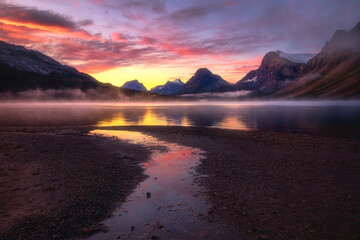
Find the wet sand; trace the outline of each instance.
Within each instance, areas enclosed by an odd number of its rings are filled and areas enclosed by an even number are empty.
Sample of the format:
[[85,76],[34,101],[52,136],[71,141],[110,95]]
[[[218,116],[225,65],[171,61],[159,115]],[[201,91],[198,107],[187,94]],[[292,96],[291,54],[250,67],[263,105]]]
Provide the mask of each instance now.
[[[360,217],[360,141],[355,139],[342,139],[278,133],[250,132],[188,127],[114,127],[102,129],[115,129],[141,131],[162,140],[202,149],[207,152],[197,168],[197,172],[206,175],[197,179],[204,188],[204,194],[213,205],[204,218],[210,221],[219,221],[254,239],[356,239],[359,235]],[[141,146],[95,136],[86,136],[90,128],[2,128],[0,132],[1,181],[0,186],[1,197],[0,222],[8,223],[0,229],[0,239],[23,238],[50,239],[55,237],[60,239],[88,234],[101,229],[96,223],[107,217],[115,207],[115,203],[123,201],[144,178],[143,171],[136,163],[146,161],[149,156],[149,151]]]

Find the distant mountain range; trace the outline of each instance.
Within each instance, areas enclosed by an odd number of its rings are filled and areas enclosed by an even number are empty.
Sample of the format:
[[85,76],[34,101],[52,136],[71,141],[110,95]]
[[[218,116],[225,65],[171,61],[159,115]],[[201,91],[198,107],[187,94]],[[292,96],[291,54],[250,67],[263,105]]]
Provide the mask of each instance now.
[[151,89],[150,92],[165,95],[172,95],[177,93],[183,88],[184,84],[180,79],[176,79],[173,81],[167,81],[167,83],[163,85],[157,86]]
[[174,80],[153,88],[149,91],[137,80],[128,81],[120,88],[109,84],[101,83],[92,77],[73,68],[60,63],[42,53],[0,41],[0,71],[2,75],[0,82],[0,99],[19,99],[19,98],[44,100],[48,99],[123,100],[141,100],[164,99],[165,95],[171,95],[175,97],[214,96],[218,98],[229,96],[233,98],[239,97],[288,99],[292,98],[326,98],[331,99],[360,98],[360,22],[353,29],[349,31],[337,30],[331,39],[325,44],[320,53],[316,54],[288,54],[277,50],[269,52],[264,56],[258,69],[251,71],[235,84],[229,83],[206,68],[200,68],[195,73],[185,84],[179,79]]

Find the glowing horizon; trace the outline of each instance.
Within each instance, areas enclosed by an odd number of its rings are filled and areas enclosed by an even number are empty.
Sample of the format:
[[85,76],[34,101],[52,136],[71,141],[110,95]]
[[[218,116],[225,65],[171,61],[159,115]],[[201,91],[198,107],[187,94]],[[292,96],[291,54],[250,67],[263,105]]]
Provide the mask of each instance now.
[[360,20],[360,2],[355,0],[346,1],[336,0],[330,2],[325,0],[303,2],[299,0],[290,2],[282,0],[275,3],[263,0],[258,1],[216,0],[209,1],[201,0],[192,1],[134,0],[117,1],[113,0],[56,0],[52,1],[34,0],[30,2],[26,0],[0,0],[0,40],[13,44],[22,45],[30,49],[37,50],[53,58],[61,63],[75,67],[80,71],[91,75],[101,82],[108,82],[119,87],[127,81],[138,79],[148,89],[178,78],[185,82],[190,78],[197,69],[205,67],[229,82],[234,83],[238,81],[248,72],[258,67],[264,54],[275,49],[291,53],[318,53],[326,41],[330,38],[336,29],[350,29]]

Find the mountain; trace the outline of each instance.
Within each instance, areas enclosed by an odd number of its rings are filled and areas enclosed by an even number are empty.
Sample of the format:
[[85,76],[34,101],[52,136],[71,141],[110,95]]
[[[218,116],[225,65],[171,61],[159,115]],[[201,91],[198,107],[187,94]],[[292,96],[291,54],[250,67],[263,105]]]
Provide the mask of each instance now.
[[214,74],[206,68],[201,68],[196,71],[196,72],[188,81],[182,88],[178,93],[179,94],[185,94],[200,93],[207,92],[216,91],[222,88],[231,87],[229,86],[233,85],[224,80],[218,75]]
[[146,92],[147,90],[142,83],[141,84],[138,80],[134,79],[136,80],[128,81],[121,86],[121,88],[130,89],[139,91]]
[[0,70],[1,74],[0,85],[0,100],[52,100],[56,99],[69,100],[142,100],[159,98],[163,98],[156,94],[142,93],[132,90],[118,88],[110,84],[101,83],[89,75],[80,72],[72,67],[64,65],[38,51],[30,50],[22,46],[15,45],[0,41]]
[[184,84],[180,79],[176,79],[173,81],[167,81],[167,83],[166,84],[157,86],[151,89],[150,92],[165,95],[170,95],[178,93],[182,88],[184,85]]
[[263,58],[261,64],[258,69],[249,72],[248,74],[235,84],[238,90],[248,90],[253,91],[253,95],[270,95],[291,82],[298,77],[301,71],[305,68],[306,64],[313,55],[314,54],[289,54],[279,51],[271,51],[266,54]]
[[0,41],[0,69],[2,73],[2,76],[0,84],[0,91],[18,91],[30,89],[47,89],[76,88],[84,90],[86,89],[99,87],[100,83],[90,76],[79,72],[74,68],[61,64],[53,59],[39,52],[27,49],[23,47],[10,44]]
[[330,41],[326,42],[320,53],[319,53],[308,62],[300,74],[298,79],[275,94],[276,97],[297,98],[303,98],[307,97],[314,98],[360,98],[360,21],[354,28],[349,31],[339,30],[336,31]]

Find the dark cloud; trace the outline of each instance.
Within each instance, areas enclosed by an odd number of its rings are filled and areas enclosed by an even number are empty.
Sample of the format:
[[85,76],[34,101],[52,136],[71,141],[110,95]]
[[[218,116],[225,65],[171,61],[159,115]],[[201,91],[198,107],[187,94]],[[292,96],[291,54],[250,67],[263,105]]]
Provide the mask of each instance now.
[[165,12],[166,10],[165,2],[161,0],[125,0],[123,1],[116,1],[109,3],[105,4],[111,9],[115,9],[119,10],[124,13],[128,13],[129,11],[133,11],[137,12],[142,11],[140,12],[145,13],[149,11],[160,14]]
[[43,26],[54,27],[59,27],[71,30],[75,30],[83,26],[88,26],[93,24],[93,21],[88,19],[78,22],[73,21],[69,18],[65,16],[46,10],[40,10],[35,8],[22,6],[0,2],[0,18],[22,23],[30,23],[39,25]]
[[206,4],[202,5],[195,5],[178,10],[170,14],[169,18],[173,20],[174,21],[184,21],[186,22],[191,21],[195,19],[201,18],[211,13],[211,12],[220,11],[223,7],[223,5],[219,4]]
[[32,23],[45,26],[55,26],[70,29],[76,29],[76,23],[61,15],[51,12],[52,11],[39,10],[35,8],[31,8],[22,6],[12,5],[13,4],[0,3],[0,18],[26,23]]
[[79,21],[77,24],[77,26],[83,27],[84,26],[89,26],[94,24],[92,20],[87,19],[85,20]]

